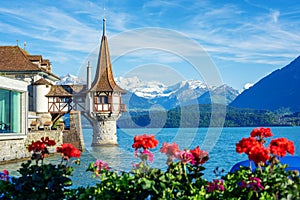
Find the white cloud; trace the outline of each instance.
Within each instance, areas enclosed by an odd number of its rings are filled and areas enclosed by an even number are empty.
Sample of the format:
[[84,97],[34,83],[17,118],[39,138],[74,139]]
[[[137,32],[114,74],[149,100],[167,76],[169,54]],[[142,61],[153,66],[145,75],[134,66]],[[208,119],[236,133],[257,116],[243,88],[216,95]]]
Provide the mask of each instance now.
[[[248,1],[239,1],[234,4],[227,1],[222,2],[212,1],[187,1],[183,0],[174,2],[163,0],[158,0],[135,3],[127,1],[116,1],[107,2],[105,15],[107,19],[107,34],[109,38],[110,52],[114,58],[125,54],[130,59],[138,59],[149,62],[153,59],[158,63],[169,65],[183,61],[181,55],[196,56],[207,55],[205,50],[214,58],[229,63],[241,64],[245,63],[256,64],[267,64],[281,67],[293,58],[299,55],[300,45],[300,12],[297,6],[291,7],[274,7],[270,2],[268,6],[256,5]],[[63,2],[58,1],[48,2],[30,2],[24,7],[15,2],[1,4],[0,9],[1,14],[0,19],[0,39],[3,44],[14,43],[16,39],[20,39],[21,44],[25,40],[28,44],[28,48],[35,46],[34,51],[51,56],[49,59],[55,62],[70,64],[79,63],[83,55],[98,51],[102,29],[102,18],[104,17],[103,2],[67,0]],[[167,29],[151,29],[143,28],[151,26],[164,27]],[[181,40],[173,31],[183,36],[187,40]],[[198,51],[202,45],[202,52]],[[132,29],[139,26],[140,29]]]
[[[210,54],[224,60],[229,60],[237,62],[257,63],[272,64],[282,64],[288,60],[295,57],[299,54],[300,38],[299,34],[300,30],[299,24],[295,24],[294,19],[292,20],[293,26],[286,26],[290,23],[289,18],[278,10],[273,10],[271,13],[271,21],[269,9],[264,12],[249,13],[241,7],[228,5],[215,9],[215,5],[206,5],[206,8],[201,10],[198,15],[193,16],[190,22],[188,31],[191,37],[197,39]],[[276,60],[274,63],[274,57],[279,54],[282,59],[281,62]],[[266,56],[262,59],[257,59],[257,57],[263,57],[262,55]],[[281,16],[280,21],[277,19]],[[295,13],[292,14],[294,17]]]

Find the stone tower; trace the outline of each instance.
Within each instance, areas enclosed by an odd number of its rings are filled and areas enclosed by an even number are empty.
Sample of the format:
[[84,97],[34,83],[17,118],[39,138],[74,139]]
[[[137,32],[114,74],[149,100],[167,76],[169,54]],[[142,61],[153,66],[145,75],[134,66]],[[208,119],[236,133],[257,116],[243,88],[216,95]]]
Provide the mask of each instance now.
[[93,127],[93,135],[92,146],[113,145],[117,145],[117,135],[116,122],[121,115],[126,109],[124,104],[122,104],[122,100],[121,95],[126,93],[125,91],[117,85],[114,79],[113,75],[107,38],[105,33],[106,27],[106,22],[104,18],[103,23],[103,33],[101,41],[97,65],[95,77],[93,82],[87,93],[89,101],[87,109],[89,117]]

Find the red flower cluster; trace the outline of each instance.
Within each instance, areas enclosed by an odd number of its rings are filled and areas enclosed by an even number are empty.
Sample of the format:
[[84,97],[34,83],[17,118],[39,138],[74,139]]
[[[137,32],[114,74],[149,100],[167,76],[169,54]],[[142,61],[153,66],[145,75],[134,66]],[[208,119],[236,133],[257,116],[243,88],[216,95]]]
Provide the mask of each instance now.
[[202,150],[201,151],[199,146],[198,145],[195,149],[191,150],[191,152],[194,158],[192,164],[196,165],[200,165],[198,164],[202,165],[207,161],[209,160],[208,152]]
[[248,157],[249,159],[255,161],[253,162],[257,164],[261,162],[264,163],[270,159],[269,150],[266,148],[262,147],[258,148],[255,147],[251,148],[251,149],[248,155]]
[[263,147],[262,143],[258,141],[253,137],[249,137],[247,138],[241,138],[243,139],[239,141],[236,145],[236,151],[241,154],[242,153],[246,153],[248,156],[250,152],[252,149],[259,149]]
[[251,137],[257,137],[263,139],[261,138],[265,138],[273,136],[273,135],[270,128],[267,128],[261,127],[259,128],[253,129],[251,133],[250,132]]
[[139,136],[135,136],[134,139],[134,145],[133,143],[132,148],[138,149],[141,148],[145,149],[154,148],[157,146],[158,142],[159,141],[155,139],[154,135],[149,135],[149,136],[145,134]]
[[73,146],[74,145],[67,143],[65,143],[60,146],[62,147],[57,147],[56,150],[57,152],[62,154],[63,158],[69,160],[69,158],[74,157],[79,158],[80,156],[80,150],[79,150]]
[[168,156],[169,156],[173,157],[177,155],[178,152],[180,152],[180,150],[177,143],[173,142],[175,143],[169,143],[163,142],[161,149],[160,147],[160,152],[163,153],[164,153]]
[[271,141],[269,146],[270,150],[270,152],[274,155],[280,156],[281,157],[285,156],[287,152],[292,155],[294,154],[295,150],[295,148],[293,142],[288,140],[285,138],[278,138]]
[[194,161],[194,157],[192,153],[188,150],[182,150],[184,151],[179,151],[181,152],[177,153],[176,158],[180,160],[183,164],[189,163],[193,163]]
[[41,140],[42,142],[48,146],[52,146],[56,145],[56,144],[55,140],[50,140],[49,137],[45,137],[47,138],[42,137]]
[[49,137],[44,138],[43,136],[40,141],[33,142],[32,140],[32,142],[28,147],[28,151],[31,152],[31,151],[38,152],[42,152],[46,150],[46,146],[53,146],[57,143],[53,140],[50,140]]
[[271,154],[274,156],[281,156],[279,157],[285,156],[287,152],[293,155],[295,150],[293,142],[288,140],[285,138],[281,138],[273,139],[268,147],[264,147],[264,142],[263,138],[274,136],[271,132],[270,128],[256,128],[250,133],[251,137],[245,138],[239,141],[236,145],[236,151],[239,153],[243,153],[247,154],[249,159],[254,161],[257,164],[261,163],[263,164],[268,160],[271,158]]
[[202,150],[201,151],[199,146],[198,145],[195,149],[189,150],[185,150],[181,151],[178,147],[178,144],[174,143],[166,143],[164,142],[160,150],[160,152],[165,153],[168,157],[167,164],[173,161],[174,157],[175,158],[179,159],[182,163],[187,163],[189,162],[194,165],[201,165],[205,163],[209,158],[208,153]]
[[34,142],[32,140],[32,143],[28,146],[28,150],[29,152],[33,151],[36,152],[40,152],[45,151],[46,147],[46,146],[42,141],[38,141]]

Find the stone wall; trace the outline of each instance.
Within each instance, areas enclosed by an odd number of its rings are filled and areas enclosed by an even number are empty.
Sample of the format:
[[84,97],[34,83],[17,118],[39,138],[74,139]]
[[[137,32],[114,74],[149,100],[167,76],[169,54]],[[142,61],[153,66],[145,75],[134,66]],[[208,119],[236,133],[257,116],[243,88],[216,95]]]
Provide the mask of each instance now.
[[31,153],[27,151],[27,147],[32,141],[36,141],[39,140],[43,137],[48,137],[51,139],[56,141],[56,146],[52,147],[49,148],[50,153],[52,153],[56,152],[56,147],[61,145],[63,141],[62,133],[63,132],[55,130],[51,130],[53,131],[39,131],[29,132],[26,136],[20,137],[14,137],[0,140],[0,164],[5,162],[8,161],[17,160],[25,158],[31,157]]
[[83,151],[85,147],[84,146],[84,142],[82,132],[80,111],[72,111],[70,114],[70,131],[64,131],[64,133],[60,130],[48,130],[32,131],[27,133],[27,135],[21,134],[23,135],[9,135],[0,137],[0,164],[4,164],[8,161],[18,160],[31,157],[31,153],[27,149],[28,145],[33,141],[39,140],[43,137],[48,137],[52,140],[56,140],[56,146],[50,147],[48,148],[51,154],[56,152],[56,147],[61,145],[63,143],[70,143],[79,149]]
[[30,155],[25,147],[24,143],[25,139],[19,138],[21,139],[5,140],[0,140],[0,163],[12,160],[23,159],[21,158],[29,157]]
[[55,153],[56,151],[56,147],[61,145],[63,142],[63,135],[62,131],[58,130],[53,130],[49,131],[45,130],[47,131],[41,130],[43,131],[37,131],[29,132],[25,141],[25,147],[26,147],[34,141],[40,140],[43,137],[49,137],[49,139],[54,140],[55,140],[56,144],[57,145],[48,148],[49,152],[51,153]]
[[82,133],[81,120],[81,112],[79,111],[71,111],[70,114],[70,130],[67,130],[63,131],[63,142],[66,143],[70,143],[75,147],[83,151],[85,150],[84,141]]

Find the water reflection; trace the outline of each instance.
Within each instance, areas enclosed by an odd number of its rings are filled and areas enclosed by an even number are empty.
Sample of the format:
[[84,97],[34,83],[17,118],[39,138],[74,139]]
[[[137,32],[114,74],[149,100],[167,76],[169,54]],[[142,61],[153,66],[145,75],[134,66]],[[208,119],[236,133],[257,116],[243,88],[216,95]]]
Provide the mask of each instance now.
[[133,160],[134,156],[132,153],[125,150],[116,146],[110,146],[108,147],[94,147],[87,149],[89,150],[89,154],[96,160],[97,159],[102,160],[108,163],[110,167],[119,171],[122,170],[127,171],[131,169],[131,164],[127,161]]

